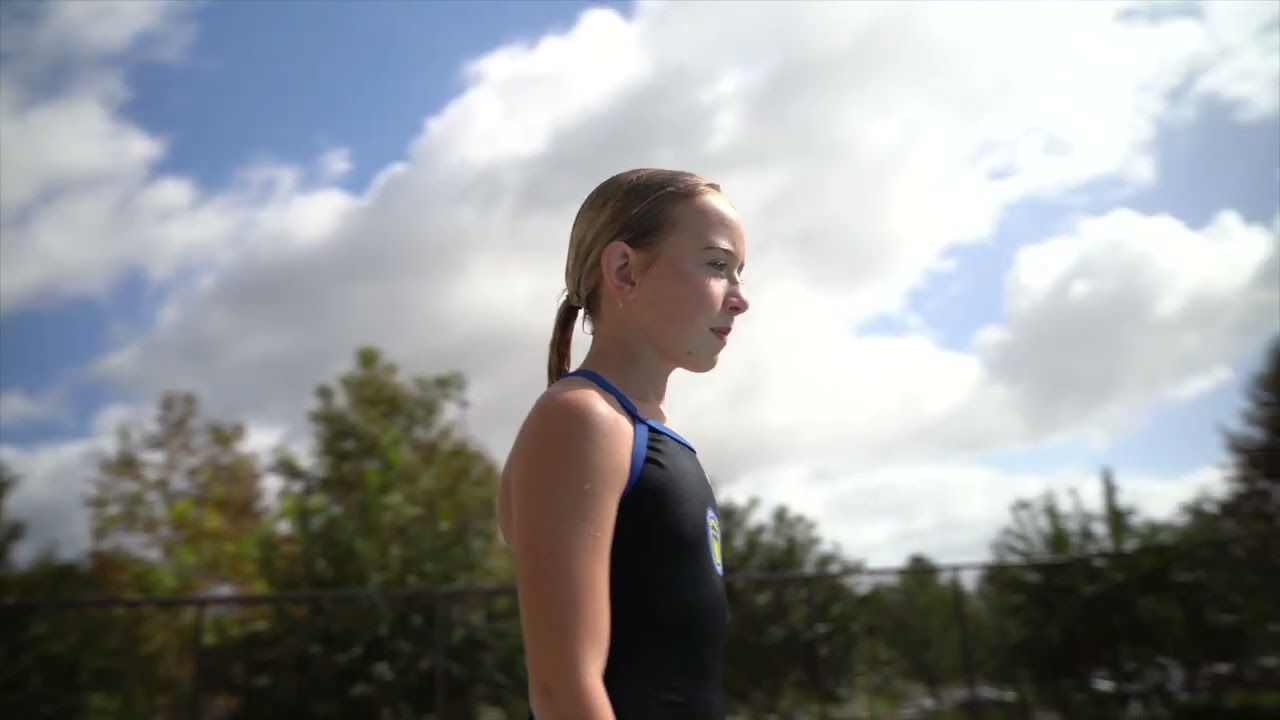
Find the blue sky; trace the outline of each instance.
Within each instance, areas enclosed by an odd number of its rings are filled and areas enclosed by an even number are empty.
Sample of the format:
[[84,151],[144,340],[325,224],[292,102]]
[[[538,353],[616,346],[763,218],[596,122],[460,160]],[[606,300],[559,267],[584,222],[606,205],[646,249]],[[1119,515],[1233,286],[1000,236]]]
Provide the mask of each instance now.
[[[128,74],[134,91],[122,114],[169,141],[169,149],[155,170],[192,177],[205,187],[225,186],[241,166],[262,157],[305,165],[319,154],[336,147],[349,147],[354,168],[338,181],[353,191],[365,187],[379,170],[401,157],[426,118],[461,88],[461,63],[507,42],[533,42],[544,33],[569,27],[584,7],[599,5],[625,7],[626,3],[496,1],[492,2],[373,0],[369,2],[259,3],[211,3],[199,8],[193,48],[178,64],[137,63]],[[105,302],[76,301],[0,318],[0,392],[21,389],[33,394],[65,392],[70,416],[0,429],[0,441],[23,444],[83,435],[95,409],[120,397],[101,385],[82,378],[81,369],[112,348],[121,333],[140,332],[150,324],[165,289],[152,287],[140,273],[125,278]]]
[[[378,169],[403,157],[409,140],[419,132],[424,118],[462,89],[460,64],[500,44],[535,41],[546,32],[567,29],[584,8],[599,4],[566,0],[535,2],[516,0],[478,3],[455,0],[424,2],[373,0],[369,2],[266,3],[217,3],[201,9],[197,41],[189,59],[178,67],[145,66],[136,73],[137,97],[125,110],[141,124],[176,141],[160,170],[190,174],[211,187],[227,183],[239,165],[259,154],[302,164],[331,147],[351,147],[356,169],[343,180],[350,188],[364,187]],[[252,112],[236,112],[231,108],[252,108]]]
[[[1149,213],[1170,213],[1192,226],[1205,226],[1222,207],[1234,207],[1252,222],[1266,223],[1279,214],[1280,133],[1275,122],[1235,123],[1224,113],[1202,112],[1190,124],[1172,123],[1162,129],[1158,140],[1160,168],[1154,183],[1125,196],[1125,205]],[[989,458],[993,465],[1017,471],[1046,465],[1081,463],[1109,464],[1146,473],[1171,474],[1184,472],[1222,454],[1220,428],[1234,424],[1246,386],[1259,367],[1261,347],[1233,363],[1234,380],[1186,402],[1169,402],[1152,409],[1133,429],[1102,449],[1072,441],[1022,451],[999,453]],[[958,264],[956,271],[941,281],[925,285],[912,294],[911,307],[947,348],[969,350],[975,332],[1000,313],[1003,275],[1020,245],[1066,229],[1074,215],[1105,210],[1109,204],[1087,194],[1027,202],[1011,209],[989,242],[957,248],[949,254]],[[908,329],[904,320],[896,316],[877,319],[867,329],[892,333]]]
[[[657,128],[662,115],[647,115],[647,106],[622,106],[654,95],[671,104],[670,114],[688,127],[696,126],[707,112],[680,107],[679,100],[706,90],[699,71],[711,76],[722,67],[745,71],[725,76],[736,80],[758,71],[757,80],[771,77],[759,67],[804,70],[779,88],[812,82],[816,90],[786,96],[808,98],[818,115],[828,111],[826,103],[852,102],[856,110],[834,115],[852,124],[863,115],[874,116],[876,107],[859,105],[862,93],[874,98],[881,90],[876,74],[904,83],[927,80],[912,63],[937,51],[933,73],[949,72],[981,53],[965,47],[988,49],[1007,41],[1008,50],[989,50],[998,67],[1014,64],[998,53],[1026,53],[1024,35],[1049,32],[1036,46],[1053,44],[1055,20],[1037,20],[1036,13],[1009,16],[1007,29],[989,18],[966,25],[968,13],[903,28],[897,42],[912,49],[899,58],[885,48],[886,59],[874,73],[843,80],[828,71],[833,61],[821,55],[832,42],[822,34],[826,26],[846,22],[855,30],[862,27],[856,12],[813,4],[793,15],[771,15],[770,3],[710,4],[721,15],[675,4],[648,13],[645,33],[631,35],[608,23],[587,29],[581,21],[584,8],[605,6],[620,10],[623,21],[639,23],[630,3],[540,2],[513,0],[506,2],[417,2],[207,3],[192,11],[194,32],[190,46],[177,62],[144,62],[136,56],[125,64],[129,98],[113,110],[121,122],[132,124],[167,142],[163,156],[149,169],[151,176],[173,175],[191,178],[207,196],[224,190],[248,164],[262,161],[315,171],[318,156],[339,148],[348,152],[353,169],[339,178],[313,180],[312,185],[327,183],[355,197],[379,199],[370,190],[371,181],[393,163],[405,161],[412,142],[462,146],[470,141],[465,134],[430,136],[423,124],[470,87],[492,82],[494,97],[502,97],[514,119],[494,132],[535,133],[537,122],[519,123],[520,115],[556,117],[539,103],[553,106],[561,98],[525,98],[487,77],[465,77],[463,65],[512,42],[528,46],[551,34],[559,36],[559,52],[587,52],[585,64],[598,62],[607,69],[598,77],[576,77],[573,65],[559,66],[553,52],[529,49],[523,61],[536,69],[527,71],[534,80],[569,77],[580,83],[599,82],[598,93],[607,96],[613,84],[633,91],[610,100],[631,111],[608,112],[610,105],[559,119],[545,168],[526,158],[503,157],[513,175],[546,173],[549,178],[572,177],[576,188],[613,162],[634,162],[641,151],[616,150],[617,159],[600,160],[587,169],[562,170],[551,162],[563,159],[565,166],[603,153],[575,146],[579,126],[584,143],[617,135],[650,143],[656,158],[668,149],[663,138],[650,137],[648,128],[610,127],[634,115]],[[1224,209],[1235,209],[1251,224],[1268,227],[1280,214],[1280,107],[1248,122],[1238,120],[1239,88],[1197,99],[1188,120],[1166,111],[1159,117],[1157,138],[1150,151],[1158,169],[1151,185],[1116,194],[1114,178],[1103,176],[1067,193],[1020,200],[1000,211],[994,234],[984,242],[950,247],[944,255],[955,263],[954,271],[924,281],[907,297],[908,308],[938,347],[921,363],[936,396],[947,397],[970,377],[977,331],[1001,320],[1007,275],[1018,251],[1056,235],[1073,233],[1079,218],[1127,207],[1144,215],[1171,214],[1197,231]],[[177,290],[187,290],[187,274],[155,282],[135,266],[123,272],[106,299],[79,299],[29,306],[0,316],[0,393],[22,392],[40,399],[52,394],[66,412],[54,417],[0,426],[0,444],[12,449],[48,448],[81,440],[91,433],[94,414],[115,402],[148,406],[154,396],[126,393],[125,387],[144,387],[147,394],[159,387],[210,379],[231,395],[253,395],[254,388],[271,387],[270,374],[280,367],[263,369],[261,378],[245,378],[245,389],[234,388],[245,368],[234,369],[234,361],[216,358],[204,369],[173,364],[190,337],[154,327],[157,315]],[[1117,359],[1132,364],[1125,372],[1150,364],[1155,375],[1201,372],[1215,362],[1231,366],[1236,378],[1188,400],[1176,402],[1159,398],[1158,387],[1142,390],[1126,429],[1101,448],[1081,441],[1038,442],[1030,449],[996,449],[963,458],[1006,473],[1031,475],[1111,464],[1122,478],[1129,474],[1158,479],[1181,476],[1216,462],[1221,454],[1220,427],[1235,420],[1245,383],[1257,365],[1263,332],[1241,352],[1223,350],[1222,357],[1170,362],[1140,358]],[[773,105],[764,94],[742,102],[742,107],[755,108],[758,116],[741,119],[765,139],[743,143],[743,154],[767,156],[761,175],[795,173],[794,187],[807,182],[807,172],[827,172],[824,182],[831,184],[851,178],[847,198],[857,214],[854,223],[883,231],[903,225],[931,230],[927,225],[912,225],[911,213],[898,214],[891,208],[910,206],[895,195],[887,196],[889,211],[859,201],[868,182],[879,182],[883,167],[854,152],[842,160],[848,169],[823,157],[800,157],[811,146],[804,139],[815,132],[835,132],[821,124],[793,126],[805,113]],[[826,453],[850,443],[840,435],[861,432],[869,439],[852,443],[853,462],[902,466],[910,462],[911,450],[888,445],[916,442],[914,433],[937,434],[936,444],[948,453],[964,443],[951,437],[966,435],[965,419],[954,420],[940,430],[933,417],[902,419],[900,436],[888,431],[882,440],[874,422],[864,425],[850,416],[851,431],[839,426],[821,450]],[[147,367],[157,375],[111,384],[90,377],[88,370],[108,353],[134,343],[169,353]],[[1030,66],[1044,65],[1050,91],[1044,92],[1030,69],[1024,77],[1011,70],[1010,86],[1034,99],[1009,111],[1034,114],[1035,107],[1052,102],[1054,83],[1068,83],[1076,68],[1061,57],[1031,58],[1016,56]],[[762,444],[758,439],[725,430],[725,439],[698,442],[714,458],[741,456],[733,467],[769,462],[787,464],[786,449],[769,454],[752,455]],[[626,48],[631,41],[648,53],[646,62],[669,74],[648,79],[625,62],[582,40],[589,32],[610,33],[609,42]],[[898,314],[875,318],[857,328],[862,340],[884,337],[904,339],[902,362],[917,360],[906,343],[921,330]],[[887,380],[884,397],[867,400],[868,414],[911,406],[912,383],[901,378]],[[1078,113],[1105,116],[1111,108],[1087,103],[1117,103],[1121,97],[1111,87],[1092,96],[1089,83],[1079,83],[1063,91],[1080,94]],[[442,357],[453,363],[464,354],[448,342],[425,350],[410,342],[406,351],[416,353],[407,364],[428,369]],[[324,303],[323,290],[281,287],[282,306]],[[206,307],[198,304],[180,319],[191,327],[223,318],[212,303],[228,299],[215,294]],[[491,420],[492,436],[500,444],[519,408],[477,412]],[[978,62],[949,80],[976,93],[986,86],[981,74],[992,70]],[[801,353],[777,360],[770,374],[782,377],[807,372],[809,359]],[[357,308],[355,328],[335,342],[345,360],[345,340],[383,321],[377,315]],[[860,262],[864,255],[840,255],[843,242],[833,239],[812,254],[835,262]],[[388,250],[391,264],[430,260],[436,256],[421,248]],[[1110,73],[1103,60],[1081,57],[1078,62],[1081,75],[1096,71],[1095,84],[1106,85]],[[393,345],[416,328],[378,326],[366,335]],[[545,317],[529,320],[530,353],[542,353]],[[426,226],[434,213],[443,213],[439,198],[423,197],[424,213],[404,221]],[[841,363],[876,369],[875,361],[859,366],[856,349],[849,357],[833,359],[825,372],[834,377],[845,371]],[[477,362],[475,371],[482,384],[511,373]],[[874,387],[850,383],[846,402],[861,411],[862,395]],[[1078,16],[1062,18],[1087,30],[1078,36],[1093,38],[1090,11],[1081,10]],[[808,318],[824,310],[824,299],[815,295],[795,312]],[[1270,35],[1235,37],[1232,41],[1252,52],[1249,42],[1262,43],[1264,60]],[[888,251],[875,258],[892,271],[902,271],[905,260]],[[847,49],[847,62],[863,62],[877,43]],[[277,332],[279,327],[252,327],[252,317],[229,315],[245,326],[245,334]],[[330,358],[306,368],[308,384],[324,380],[317,368],[330,368],[334,362]],[[499,184],[512,176],[482,168],[474,175]],[[797,417],[823,418],[818,409],[798,406],[786,409]],[[253,288],[253,269],[236,268],[240,274],[226,283],[242,282]],[[1097,33],[1098,57],[1105,56],[1110,29]],[[1100,130],[1086,124],[1078,143],[1085,147]],[[930,45],[927,39],[944,30],[956,33],[949,41]],[[545,275],[554,280],[562,257],[549,258]],[[970,113],[972,105],[957,101],[956,106],[939,112]],[[723,423],[714,418],[701,420],[709,435]],[[887,178],[886,187],[915,188],[914,184]],[[712,166],[721,161],[710,152],[695,159]],[[120,238],[83,238],[82,243],[113,243]],[[824,218],[825,227],[837,228],[846,218]],[[800,221],[789,225],[781,219],[771,229],[805,227]],[[340,236],[330,244],[340,249],[355,241]],[[1066,45],[1046,53],[1071,54],[1079,49]],[[804,438],[785,438],[779,445],[805,445]],[[462,332],[457,343],[477,343],[476,336]],[[951,12],[921,5],[917,13]],[[1275,319],[1261,323],[1280,329],[1279,309]],[[1158,84],[1159,71],[1140,81]],[[839,425],[845,418],[837,417],[817,424]],[[686,31],[699,38],[691,51]],[[782,333],[788,323],[780,321],[771,332]],[[769,206],[768,214],[789,206],[783,203]],[[698,422],[676,423],[697,432]],[[305,257],[314,266],[328,267],[319,259]],[[953,363],[955,355],[965,357],[969,365]],[[949,200],[945,194],[933,196],[935,204]],[[981,13],[996,13],[999,8],[982,6]],[[1068,349],[1080,339],[1066,338],[1064,348]],[[1052,125],[1054,118],[1047,114],[1038,121]],[[744,175],[739,186],[749,187],[752,179]],[[482,128],[486,119],[479,113],[475,125]],[[1195,84],[1183,79],[1184,94]],[[867,132],[882,129],[869,120]],[[939,172],[953,168],[938,160]],[[1123,58],[1125,39],[1115,51]],[[584,42],[590,51],[572,50]],[[978,399],[997,400],[976,391]],[[984,449],[1001,443],[985,440]],[[1242,52],[1244,60],[1260,56]],[[772,298],[789,298],[783,290]],[[563,233],[559,224],[548,233]],[[845,544],[857,544],[857,539],[845,538]],[[661,63],[675,57],[670,68]],[[1240,71],[1231,77],[1251,77]]]
[[[362,190],[382,167],[403,157],[409,139],[419,133],[423,120],[461,89],[461,63],[505,42],[532,42],[545,33],[567,29],[585,7],[604,5],[627,11],[627,3],[497,1],[481,3],[447,1],[411,3],[376,0],[360,3],[212,3],[199,9],[194,46],[179,64],[139,63],[128,74],[135,93],[122,114],[168,140],[169,149],[155,170],[190,176],[206,187],[224,186],[244,163],[261,158],[307,165],[317,154],[336,147],[349,148],[354,169],[337,181],[352,191]],[[0,391],[66,392],[71,416],[0,430],[0,440],[22,444],[81,435],[94,410],[114,398],[106,387],[79,379],[81,369],[112,347],[121,332],[145,330],[165,293],[136,272],[124,277],[106,302],[80,301],[19,313],[0,319]],[[1159,141],[1161,169],[1155,184],[1127,197],[1125,205],[1149,212],[1171,212],[1192,225],[1204,224],[1222,206],[1236,207],[1250,220],[1265,222],[1280,212],[1280,197],[1275,193],[1280,141],[1273,122],[1241,126],[1221,114],[1204,112],[1189,126],[1164,127]],[[959,266],[955,276],[917,289],[911,306],[947,348],[969,349],[973,333],[1000,313],[1001,278],[1019,245],[1067,224],[1073,214],[1106,208],[1087,197],[1083,206],[1078,197],[1029,202],[1013,208],[991,241],[950,251]],[[1156,471],[1184,471],[1219,446],[1204,429],[1231,416],[1242,388],[1238,380],[1188,404],[1168,408],[1108,452],[1106,457]],[[1015,467],[1053,455],[1076,455],[1085,449],[1073,445],[996,459]],[[896,332],[901,321],[888,316],[863,327],[870,332]],[[1255,366],[1253,358],[1241,358],[1236,370],[1248,374]]]

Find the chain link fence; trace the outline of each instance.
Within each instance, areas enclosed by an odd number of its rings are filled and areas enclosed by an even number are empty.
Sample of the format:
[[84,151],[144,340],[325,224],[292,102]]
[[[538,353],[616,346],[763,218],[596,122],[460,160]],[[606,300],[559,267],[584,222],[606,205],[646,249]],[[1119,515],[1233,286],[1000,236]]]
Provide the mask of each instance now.
[[[1250,572],[1182,550],[1009,565],[920,566],[829,575],[796,573],[729,576],[731,609],[725,684],[731,718],[986,718],[1271,717],[1280,708],[1274,572]],[[333,589],[265,594],[109,599],[9,600],[0,605],[4,644],[0,673],[0,713],[3,717],[174,720],[297,718],[476,720],[524,717],[528,713],[516,598],[512,587]]]

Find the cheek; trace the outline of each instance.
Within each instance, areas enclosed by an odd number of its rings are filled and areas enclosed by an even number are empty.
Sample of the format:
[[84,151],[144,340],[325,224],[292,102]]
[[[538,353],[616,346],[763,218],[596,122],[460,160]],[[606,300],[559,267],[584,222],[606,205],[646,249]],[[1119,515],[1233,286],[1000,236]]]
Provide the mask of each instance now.
[[726,296],[727,281],[721,278],[711,277],[702,277],[690,285],[689,290],[690,294],[689,298],[690,310],[696,308],[698,313],[702,315],[711,314],[719,314]]
[[703,321],[707,312],[717,312],[721,297],[715,279],[693,272],[688,272],[672,278],[673,282],[669,283],[663,295],[658,299],[662,306],[678,320],[677,324],[685,324]]
[[677,337],[687,335],[690,328],[703,322],[709,300],[710,291],[706,282],[699,282],[698,278],[677,277],[668,277],[666,282],[653,284],[644,304],[645,323],[655,335],[667,338],[664,342],[676,341]]

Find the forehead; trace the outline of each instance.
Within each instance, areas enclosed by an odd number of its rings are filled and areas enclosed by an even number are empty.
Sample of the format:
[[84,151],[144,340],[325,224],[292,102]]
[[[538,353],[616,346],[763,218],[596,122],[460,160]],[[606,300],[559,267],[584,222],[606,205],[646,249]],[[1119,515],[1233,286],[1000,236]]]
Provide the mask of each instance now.
[[712,193],[682,204],[673,211],[670,240],[676,242],[670,243],[686,250],[701,251],[709,245],[720,246],[740,256],[745,253],[745,229],[737,212],[723,195]]

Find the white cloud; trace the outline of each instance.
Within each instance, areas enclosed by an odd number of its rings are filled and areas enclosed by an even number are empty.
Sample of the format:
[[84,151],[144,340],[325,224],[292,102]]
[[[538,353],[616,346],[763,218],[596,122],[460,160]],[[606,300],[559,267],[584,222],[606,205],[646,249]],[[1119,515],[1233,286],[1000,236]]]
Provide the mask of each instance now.
[[41,7],[39,22],[29,23],[17,16],[26,9],[11,8],[11,14],[0,33],[0,40],[10,61],[18,63],[29,80],[32,73],[47,72],[64,64],[121,59],[131,53],[153,60],[176,59],[185,49],[191,38],[192,26],[185,21],[187,14],[197,2],[168,2],[164,0],[107,0],[102,2],[48,2]]
[[1144,216],[1129,210],[1119,210],[1082,221],[1074,233],[1025,246],[1018,252],[1005,286],[1005,316],[1001,326],[984,328],[977,340],[978,352],[990,374],[990,386],[975,399],[983,407],[1006,406],[1032,438],[1065,431],[1089,421],[1096,428],[1124,420],[1135,408],[1165,392],[1186,391],[1189,382],[1199,381],[1280,328],[1280,257],[1277,226],[1248,225],[1235,211],[1223,211],[1199,232],[1169,216]]
[[16,389],[0,393],[0,428],[9,428],[34,422],[65,417],[67,410],[59,394],[55,392],[41,395],[33,394],[21,389]]
[[[0,457],[21,479],[12,496],[9,511],[27,523],[26,536],[19,549],[18,561],[24,561],[49,548],[64,557],[76,554],[88,546],[90,539],[89,518],[83,507],[84,499],[91,493],[98,462],[115,449],[117,432],[123,425],[132,429],[151,428],[152,409],[121,404],[105,406],[93,416],[88,437],[52,441],[23,446],[0,443]],[[261,457],[265,471],[273,450],[283,445],[299,449],[289,442],[285,428],[250,422],[246,428],[245,450]],[[264,475],[264,502],[273,503],[281,485],[281,478],[268,470]]]
[[0,445],[0,458],[22,478],[12,495],[7,511],[27,524],[26,533],[17,553],[19,563],[37,554],[51,549],[63,557],[83,551],[89,545],[89,530],[83,504],[87,466],[93,453],[105,449],[97,437],[72,441],[21,447]]
[[[922,553],[939,562],[966,562],[990,558],[989,545],[1009,522],[1011,505],[1018,499],[1033,499],[1050,490],[1066,508],[1071,506],[1070,490],[1078,491],[1084,507],[1097,512],[1103,504],[1098,469],[1063,469],[1048,473],[1019,473],[966,464],[888,466],[852,476],[822,477],[804,469],[751,476],[723,493],[738,500],[756,495],[768,506],[781,502],[817,521],[824,537],[874,567],[900,566],[910,553]],[[1202,492],[1220,490],[1222,478],[1221,470],[1208,466],[1175,476],[1130,475],[1119,469],[1115,476],[1121,504],[1140,508],[1145,519],[1169,519],[1182,504]]]
[[84,550],[89,544],[89,527],[83,505],[97,457],[111,448],[115,429],[119,424],[139,420],[142,410],[122,405],[104,407],[95,416],[90,434],[84,438],[49,442],[26,446],[0,444],[0,458],[22,478],[11,498],[11,513],[27,522],[26,536],[19,552],[19,561],[50,548],[64,556]]
[[1166,394],[1168,398],[1176,402],[1186,402],[1201,396],[1217,388],[1225,385],[1235,378],[1235,374],[1229,366],[1219,365],[1202,374],[1194,376],[1182,383],[1171,388]]
[[1195,82],[1199,91],[1224,99],[1233,106],[1238,117],[1244,120],[1255,120],[1280,114],[1280,60],[1280,6],[1273,2],[1205,2],[1199,6],[1205,15],[1209,39],[1209,48],[1202,73]]
[[[98,375],[146,399],[171,386],[198,389],[215,412],[297,425],[312,386],[345,368],[356,344],[377,343],[413,372],[463,368],[473,383],[468,426],[501,458],[524,410],[539,391],[572,213],[593,184],[625,166],[668,165],[702,171],[722,182],[750,225],[752,309],[715,374],[674,381],[673,423],[695,439],[711,472],[732,485],[744,472],[799,465],[862,472],[909,462],[934,468],[979,453],[1121,422],[1181,385],[1233,360],[1239,350],[1275,328],[1275,234],[1226,211],[1198,232],[1171,218],[1119,210],[1083,221],[1069,236],[1027,239],[1006,281],[1006,313],[970,352],[944,349],[926,335],[878,338],[849,330],[888,312],[909,315],[908,292],[948,268],[948,250],[987,239],[1005,210],[1022,199],[1059,195],[1100,179],[1142,185],[1158,170],[1152,139],[1174,105],[1212,97],[1242,116],[1274,120],[1278,112],[1257,89],[1280,74],[1267,52],[1269,13],[1132,19],[1126,2],[955,5],[950,3],[642,3],[630,19],[605,9],[584,13],[571,31],[498,49],[466,65],[466,90],[427,121],[404,161],[385,169],[362,195],[323,185],[349,167],[349,157],[334,153],[319,160],[321,185],[297,167],[253,166],[232,187],[210,194],[185,180],[151,175],[164,143],[117,117],[110,101],[73,93],[37,104],[15,92],[0,120],[16,119],[3,150],[41,147],[45,127],[68,123],[98,140],[43,181],[5,191],[3,303],[7,312],[43,298],[99,295],[128,266],[163,277],[194,266],[201,275],[175,288],[154,328],[98,365]],[[107,231],[121,243],[95,242]]]
[[200,190],[184,178],[155,176],[152,169],[166,151],[166,141],[131,123],[118,112],[129,96],[123,69],[127,62],[179,58],[189,38],[191,4],[147,0],[135,2],[53,2],[40,5],[38,22],[31,22],[10,9],[2,36],[5,61],[0,67],[0,196],[0,313],[9,314],[33,305],[74,298],[103,296],[125,272],[135,268],[161,279],[183,266],[183,261],[235,235],[240,219],[235,201],[202,198]]
[[349,174],[354,167],[349,148],[337,148],[324,152],[317,161],[319,175],[322,182],[331,182],[342,178]]
[[[971,463],[951,462],[938,464],[890,464],[852,473],[826,474],[805,466],[777,467],[736,477],[730,483],[719,483],[721,501],[763,500],[766,509],[780,503],[815,520],[823,538],[840,546],[849,556],[879,567],[901,564],[910,553],[923,553],[939,562],[967,562],[989,558],[989,544],[1008,522],[1011,503],[1052,491],[1065,503],[1071,490],[1079,491],[1086,506],[1096,510],[1100,505],[1097,469],[1070,468],[1041,472],[1013,472]],[[110,450],[115,430],[121,423],[136,424],[146,419],[138,409],[114,405],[98,413],[91,438],[23,447],[0,445],[0,456],[24,478],[13,498],[13,512],[29,522],[29,538],[22,548],[22,558],[54,544],[64,555],[87,546],[89,534],[86,517],[77,506],[89,491],[95,460]],[[1131,475],[1120,468],[1117,477],[1122,503],[1139,508],[1144,518],[1170,518],[1182,503],[1202,492],[1221,489],[1222,471],[1208,466],[1178,475]],[[251,424],[246,448],[263,456],[288,439],[283,428]],[[269,473],[265,481],[268,503],[279,488],[280,478]]]

